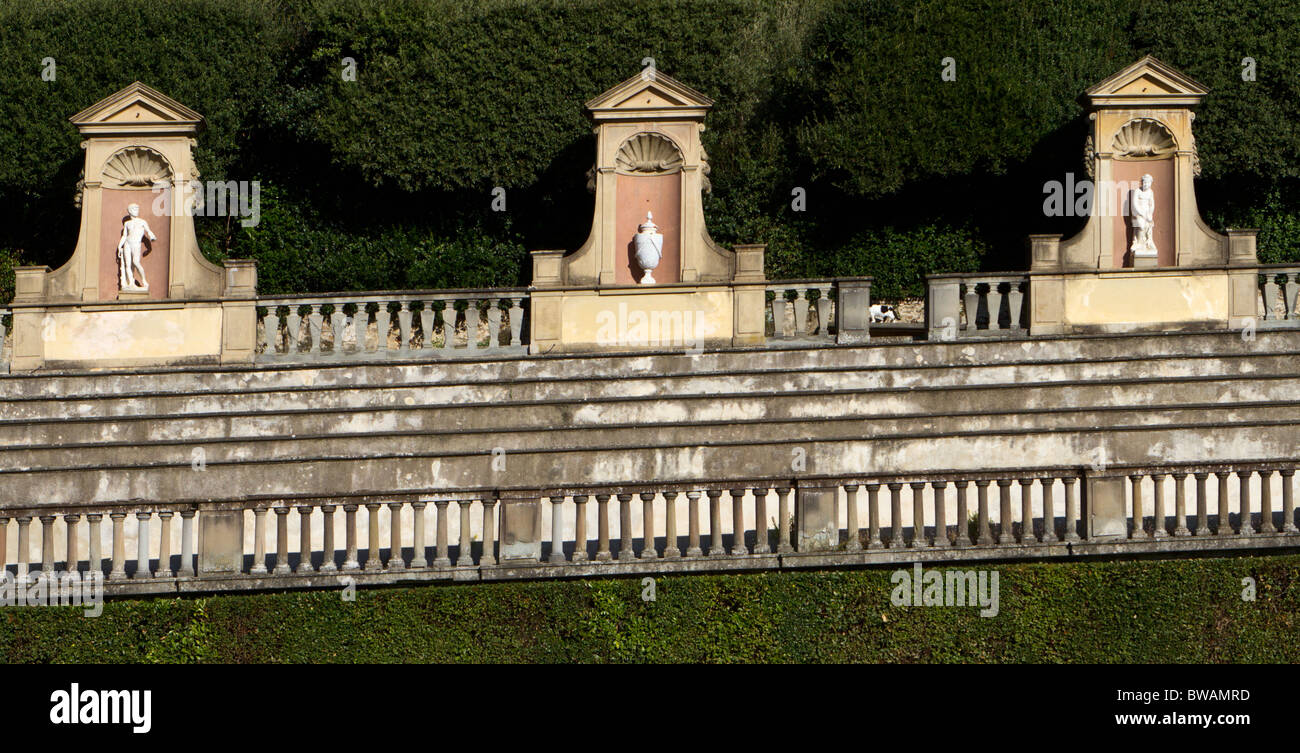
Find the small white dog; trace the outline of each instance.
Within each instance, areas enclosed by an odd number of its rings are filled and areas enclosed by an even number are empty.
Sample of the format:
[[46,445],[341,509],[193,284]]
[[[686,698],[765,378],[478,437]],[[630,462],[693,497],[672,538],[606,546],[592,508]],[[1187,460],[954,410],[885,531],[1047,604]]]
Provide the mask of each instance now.
[[893,322],[897,320],[897,316],[894,307],[889,305],[875,304],[870,307],[871,322]]

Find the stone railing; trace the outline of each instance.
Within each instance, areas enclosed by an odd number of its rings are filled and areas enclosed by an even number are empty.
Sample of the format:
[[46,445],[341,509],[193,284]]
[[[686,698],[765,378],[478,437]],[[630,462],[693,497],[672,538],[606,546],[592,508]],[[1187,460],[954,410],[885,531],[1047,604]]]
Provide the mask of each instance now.
[[1300,327],[1300,313],[1297,309],[1297,300],[1300,295],[1300,266],[1288,265],[1261,265],[1260,288],[1262,318],[1260,325],[1266,327]]
[[363,293],[258,298],[258,360],[312,360],[317,358],[419,356],[438,354],[466,356],[526,353],[527,329],[524,324],[528,292],[522,289],[494,289]]
[[[1279,462],[1127,467],[1006,469],[998,471],[719,481],[528,490],[411,491],[318,498],[245,499],[173,504],[13,508],[0,511],[0,562],[16,575],[101,572],[109,594],[219,591],[441,580],[475,580],[891,564],[919,561],[988,560],[1288,547],[1298,545],[1293,481],[1300,460]],[[5,552],[10,526],[16,527],[17,551]]]
[[817,280],[796,280],[772,281],[767,284],[770,329],[769,339],[778,342],[795,340],[821,342],[862,342],[869,338],[871,278],[828,278]]
[[1020,337],[1028,335],[1028,311],[1029,277],[1023,274],[946,274],[927,276],[927,326],[930,340]]

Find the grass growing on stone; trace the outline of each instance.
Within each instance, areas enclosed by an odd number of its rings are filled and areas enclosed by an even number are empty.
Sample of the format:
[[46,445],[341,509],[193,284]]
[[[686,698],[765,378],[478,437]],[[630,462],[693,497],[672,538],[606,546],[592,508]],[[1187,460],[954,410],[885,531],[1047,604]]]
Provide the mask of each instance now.
[[[1000,610],[996,617],[981,618],[977,607],[894,607],[890,603],[892,569],[659,577],[654,602],[644,601],[641,578],[439,585],[358,590],[354,601],[342,600],[339,590],[110,601],[99,618],[85,618],[79,608],[0,608],[0,662],[1109,662],[1300,662],[1300,645],[1292,639],[1300,625],[1300,555],[1198,559],[981,565],[957,568],[999,570]],[[1243,601],[1243,578],[1255,579],[1255,601]]]

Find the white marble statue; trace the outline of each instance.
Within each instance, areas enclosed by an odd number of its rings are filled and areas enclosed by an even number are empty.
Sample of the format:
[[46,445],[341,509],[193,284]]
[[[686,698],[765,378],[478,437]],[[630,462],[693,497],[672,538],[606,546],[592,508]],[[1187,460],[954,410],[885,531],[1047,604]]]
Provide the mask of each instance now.
[[147,221],[139,217],[139,205],[132,203],[127,208],[129,218],[124,222],[122,234],[117,247],[121,289],[125,291],[148,291],[148,284],[142,264],[142,251],[143,239],[146,234],[151,241],[156,240],[156,236],[151,230]]
[[635,258],[637,263],[645,272],[639,284],[654,284],[655,281],[651,273],[658,265],[662,256],[663,236],[653,221],[651,212],[647,212],[647,218],[645,222],[639,225],[637,234],[634,238],[635,244]]
[[1152,175],[1144,174],[1141,179],[1139,188],[1133,190],[1130,200],[1130,209],[1131,221],[1134,232],[1131,250],[1135,257],[1154,257],[1158,255],[1153,237],[1154,217],[1154,194],[1151,187],[1153,180]]

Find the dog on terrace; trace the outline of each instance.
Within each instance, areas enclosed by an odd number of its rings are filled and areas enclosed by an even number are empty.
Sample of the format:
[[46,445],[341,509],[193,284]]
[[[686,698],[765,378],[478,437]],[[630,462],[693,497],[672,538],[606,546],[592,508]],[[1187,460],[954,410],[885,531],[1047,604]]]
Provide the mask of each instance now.
[[893,322],[897,320],[896,309],[892,306],[885,304],[875,304],[870,307],[871,322]]

